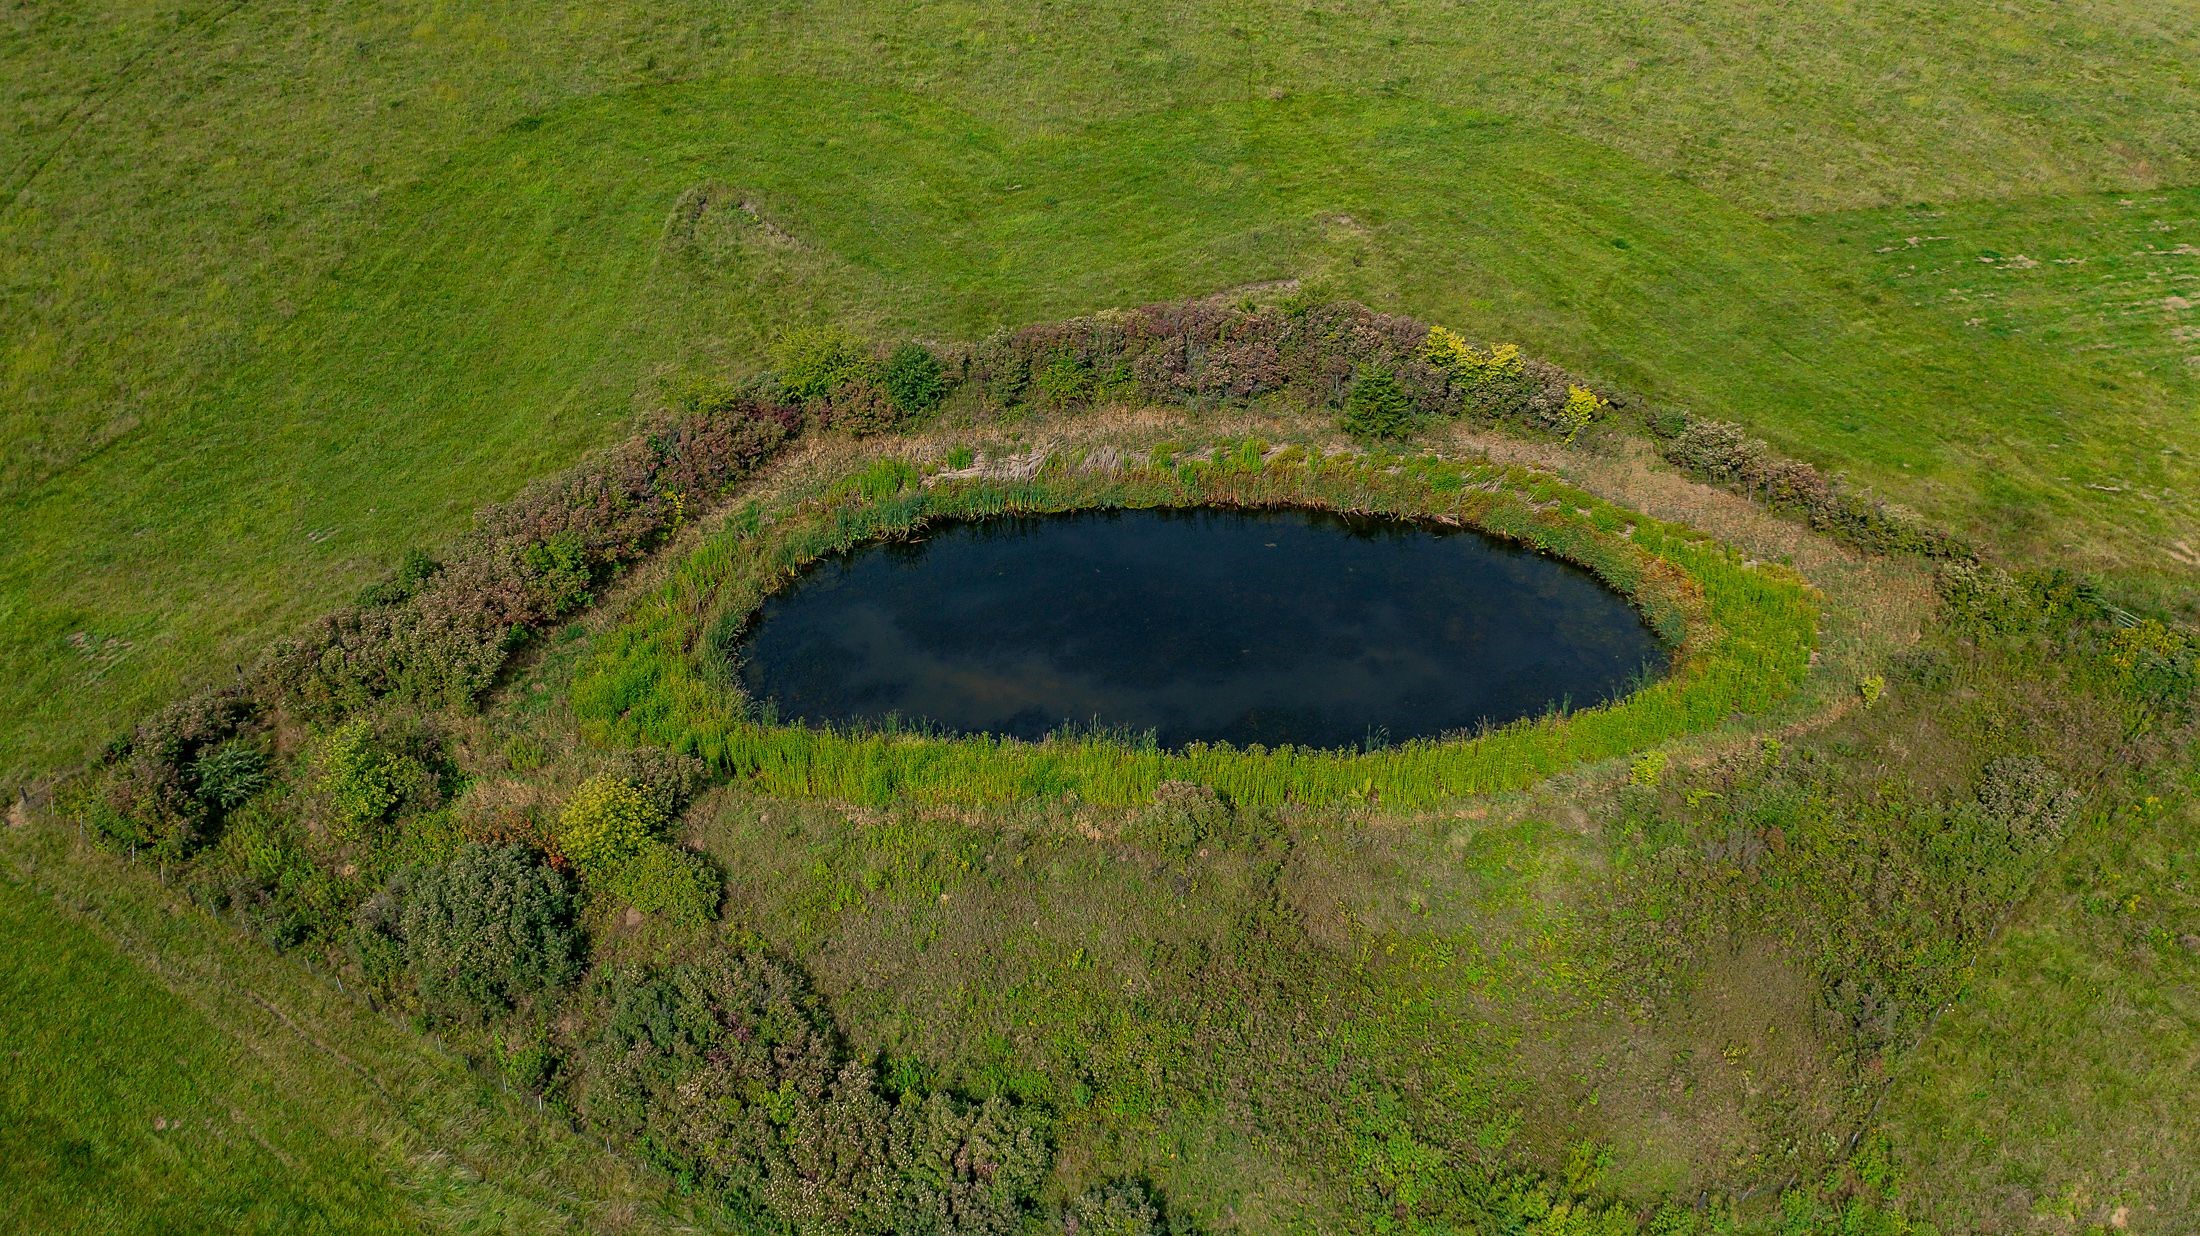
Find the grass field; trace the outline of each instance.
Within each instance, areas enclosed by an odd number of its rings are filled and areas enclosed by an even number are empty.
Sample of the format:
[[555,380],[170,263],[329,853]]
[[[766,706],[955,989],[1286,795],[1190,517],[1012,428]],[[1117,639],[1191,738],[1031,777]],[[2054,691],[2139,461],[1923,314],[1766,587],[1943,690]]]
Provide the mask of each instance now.
[[[616,437],[675,375],[756,368],[787,325],[833,321],[879,337],[974,338],[1000,326],[1279,279],[1524,345],[1607,386],[1746,424],[1792,454],[1853,475],[2015,561],[2083,568],[2189,619],[2200,605],[2200,27],[2172,0],[1645,4],[1189,4],[794,3],[750,8],[353,0],[331,6],[213,0],[32,1],[0,12],[0,793],[61,772],[159,703],[226,676],[282,632],[348,598],[409,547],[447,541],[478,507]],[[509,1146],[558,1133],[485,1094],[461,1065],[239,942],[212,939],[138,875],[10,838],[0,905],[1,1019],[19,1064],[0,1084],[12,1220],[77,1199],[76,1227],[650,1225],[658,1181],[561,1141],[588,1189],[548,1185]],[[2169,1231],[2194,1195],[2158,1169],[2193,1153],[2192,847],[2190,778],[2159,787],[2169,809],[2080,839],[1978,963],[1977,981],[1900,1071],[1879,1115],[1915,1196],[1947,1228],[2079,1230],[2135,1196],[2134,1228]],[[1707,1139],[1695,1167],[1636,1153],[1618,1183],[1646,1196],[1716,1157]],[[845,960],[817,920],[752,895],[784,940]],[[1475,1092],[1583,1099],[1556,1071]],[[803,846],[861,854],[837,821],[804,819]],[[728,855],[763,833],[734,805],[711,835]],[[1476,878],[1532,881],[1526,841]],[[870,1036],[942,1044],[954,1020]],[[385,1080],[378,1090],[313,1044],[332,1044]],[[699,186],[725,190],[693,220],[674,207]],[[862,982],[823,966],[861,1015]],[[1654,1145],[1649,1114],[1614,1137]]]

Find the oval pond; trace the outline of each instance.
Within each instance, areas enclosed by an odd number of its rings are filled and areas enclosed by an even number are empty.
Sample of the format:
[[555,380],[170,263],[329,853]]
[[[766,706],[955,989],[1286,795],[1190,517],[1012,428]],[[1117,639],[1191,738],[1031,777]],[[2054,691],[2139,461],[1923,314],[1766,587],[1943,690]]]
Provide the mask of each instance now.
[[933,525],[915,540],[869,545],[821,560],[763,606],[741,651],[740,680],[752,698],[774,702],[780,720],[862,725],[894,717],[953,733],[991,733],[1035,740],[1068,724],[1150,733],[1165,747],[1198,741],[1336,748],[1435,736],[1534,715],[1565,702],[1579,709],[1618,697],[1667,666],[1667,652],[1630,603],[1580,567],[1470,531],[1309,511],[1249,512],[1203,509],[1090,512]]

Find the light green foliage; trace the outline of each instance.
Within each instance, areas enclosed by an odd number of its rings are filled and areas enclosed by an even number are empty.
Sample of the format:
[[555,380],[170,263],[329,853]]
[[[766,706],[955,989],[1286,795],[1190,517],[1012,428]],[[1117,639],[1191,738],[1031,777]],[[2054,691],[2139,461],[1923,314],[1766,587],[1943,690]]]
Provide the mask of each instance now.
[[1415,415],[1412,401],[1391,373],[1378,369],[1363,368],[1354,378],[1346,394],[1340,425],[1345,432],[1364,441],[1395,441],[1409,436],[1414,429]]
[[610,894],[641,912],[661,915],[684,925],[698,925],[716,916],[722,890],[722,880],[716,868],[702,855],[652,839],[616,866],[607,883]]
[[1632,763],[1629,774],[1629,783],[1654,790],[1658,787],[1669,764],[1669,755],[1662,750],[1654,750],[1646,753]]
[[835,326],[796,329],[783,335],[773,344],[772,353],[780,386],[786,397],[798,403],[828,398],[844,384],[868,376],[871,364],[861,344],[845,329]]
[[317,778],[314,787],[327,798],[330,810],[329,826],[334,834],[346,840],[374,840],[408,800],[424,794],[433,787],[430,769],[410,754],[389,748],[370,719],[359,719],[333,730],[322,741],[316,757]]
[[621,776],[599,775],[581,782],[559,812],[555,835],[560,851],[590,881],[608,878],[658,835],[671,818],[661,802],[655,801],[635,783]]
[[1566,401],[1560,412],[1560,421],[1564,428],[1564,437],[1569,443],[1598,418],[1608,406],[1607,402],[1593,392],[1578,385],[1569,385]]

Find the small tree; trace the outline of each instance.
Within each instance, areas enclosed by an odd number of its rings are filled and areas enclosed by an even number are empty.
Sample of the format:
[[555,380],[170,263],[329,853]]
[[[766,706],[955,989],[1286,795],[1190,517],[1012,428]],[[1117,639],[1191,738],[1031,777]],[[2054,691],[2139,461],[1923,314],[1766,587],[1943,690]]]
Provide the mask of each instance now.
[[946,387],[942,366],[930,350],[915,342],[907,342],[896,348],[886,363],[883,378],[885,391],[895,407],[906,417],[920,417],[934,410],[945,397]]
[[507,1013],[519,1000],[567,986],[579,976],[582,960],[581,938],[573,922],[574,893],[567,877],[545,865],[539,852],[520,846],[466,846],[450,862],[423,873],[404,898],[400,921],[403,952],[424,1004],[434,1013],[477,1021]]
[[1346,395],[1341,425],[1346,433],[1363,440],[1396,440],[1408,437],[1414,426],[1415,410],[1411,399],[1389,370],[1371,367],[1361,367]]

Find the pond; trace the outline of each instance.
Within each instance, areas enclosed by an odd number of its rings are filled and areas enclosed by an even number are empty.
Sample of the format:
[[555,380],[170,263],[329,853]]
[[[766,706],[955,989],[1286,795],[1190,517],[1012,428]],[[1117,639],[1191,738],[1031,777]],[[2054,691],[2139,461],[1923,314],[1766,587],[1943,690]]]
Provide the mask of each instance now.
[[1581,567],[1471,531],[1302,510],[1253,512],[1200,509],[1090,512],[933,525],[913,540],[868,545],[821,560],[764,604],[738,654],[740,680],[751,698],[771,701],[780,720],[865,726],[896,719],[938,732],[1041,738],[1068,725],[1147,735],[1169,748],[1196,741],[1339,748],[1436,736],[1617,698],[1665,669],[1669,654],[1630,603]]

